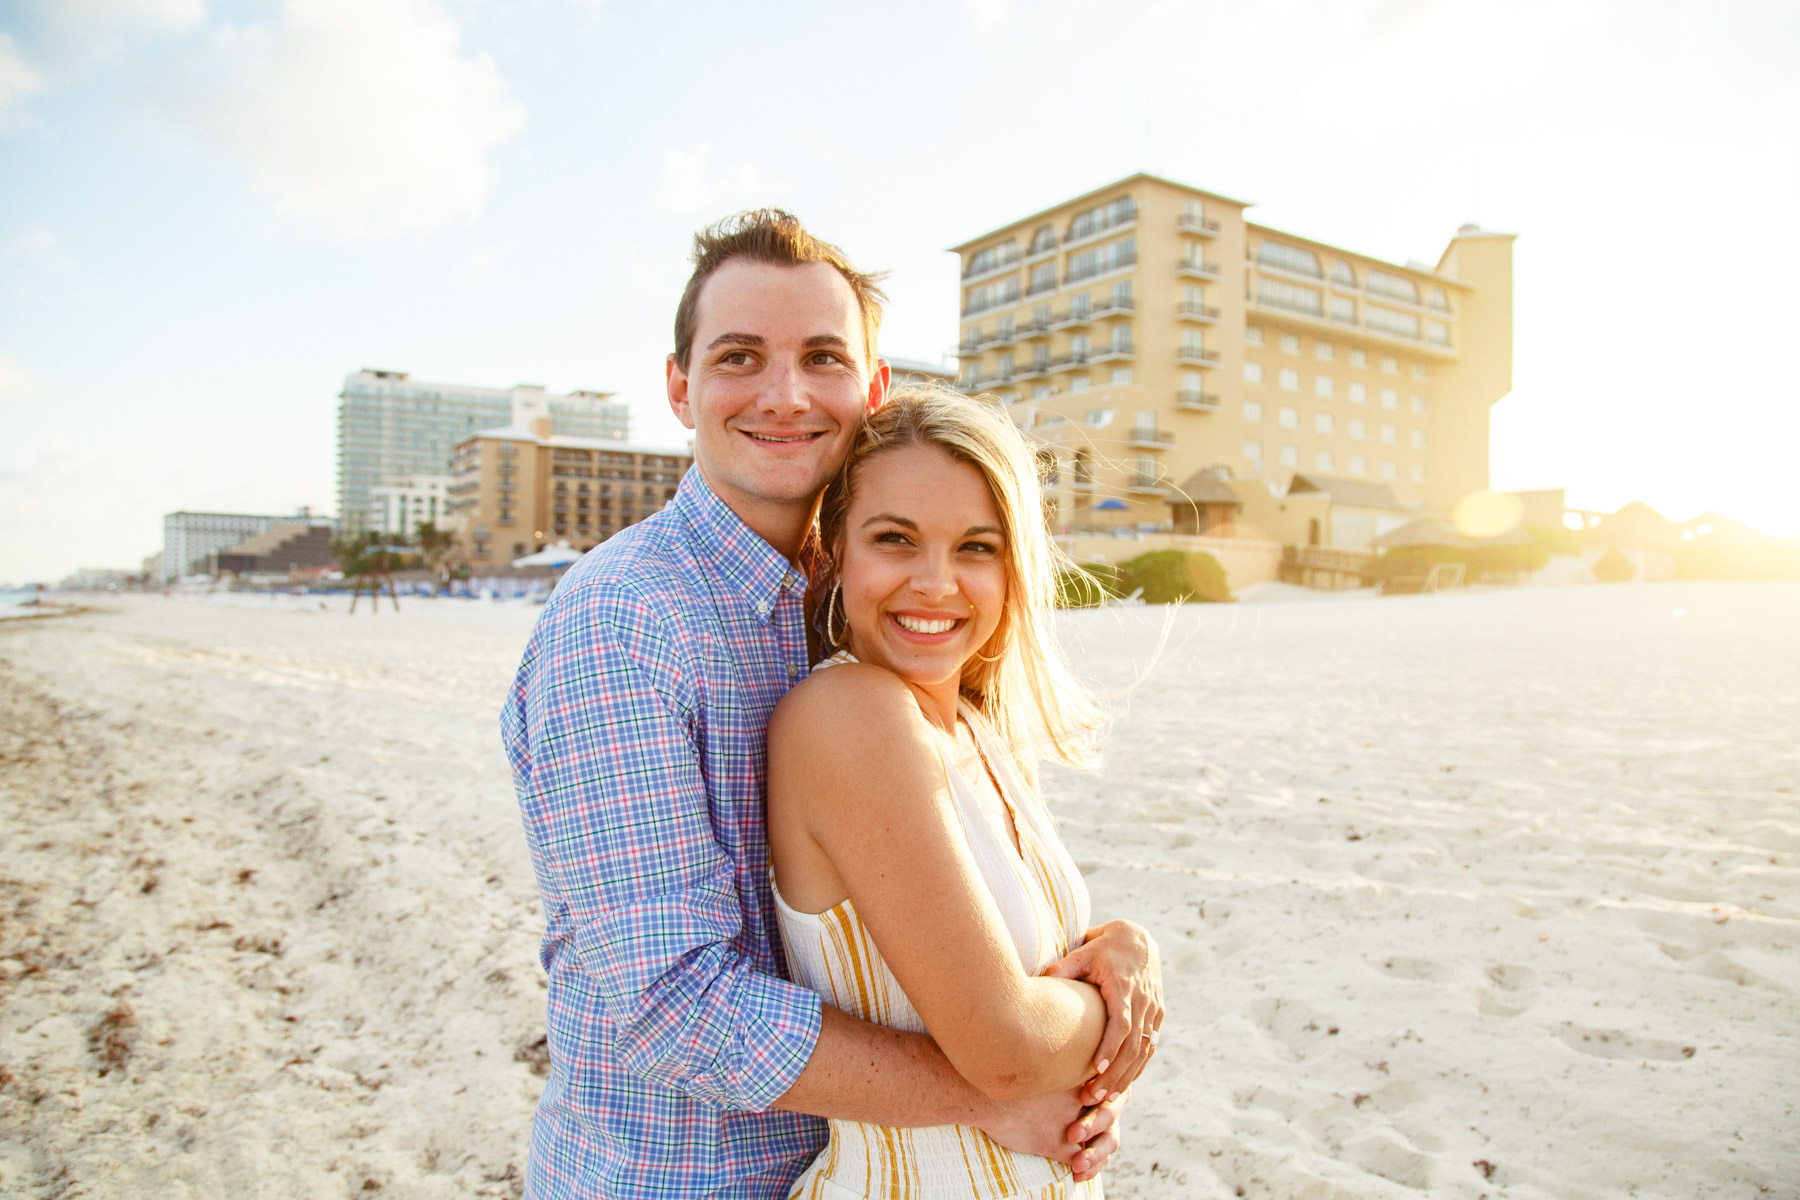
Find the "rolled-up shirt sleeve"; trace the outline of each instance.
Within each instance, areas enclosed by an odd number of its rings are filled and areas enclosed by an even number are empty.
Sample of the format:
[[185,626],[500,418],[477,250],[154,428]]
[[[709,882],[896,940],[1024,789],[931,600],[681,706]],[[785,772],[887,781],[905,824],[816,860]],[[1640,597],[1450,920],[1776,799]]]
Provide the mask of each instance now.
[[745,905],[757,901],[740,895],[738,865],[720,842],[703,764],[707,714],[704,676],[691,662],[706,650],[648,599],[603,583],[562,598],[537,629],[506,710],[506,730],[527,838],[552,933],[563,934],[558,952],[577,955],[585,992],[603,1016],[612,1060],[646,1080],[708,1103],[752,1112],[768,1109],[799,1077],[817,1041],[821,1002],[815,994],[769,972],[745,945]]

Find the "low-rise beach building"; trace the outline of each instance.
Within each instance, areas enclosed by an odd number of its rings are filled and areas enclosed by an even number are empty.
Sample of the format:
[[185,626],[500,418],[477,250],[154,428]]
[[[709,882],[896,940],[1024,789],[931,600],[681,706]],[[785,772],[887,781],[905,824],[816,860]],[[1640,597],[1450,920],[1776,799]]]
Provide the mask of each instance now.
[[561,540],[582,551],[659,510],[673,497],[682,475],[693,461],[690,449],[637,445],[609,438],[577,437],[553,433],[548,418],[539,416],[531,428],[506,427],[481,431],[454,446],[447,498],[447,519],[459,538],[458,558],[476,572],[502,570],[516,560]]
[[189,574],[217,575],[219,553],[278,526],[321,527],[328,531],[335,530],[335,522],[328,518],[314,516],[308,508],[302,508],[296,514],[281,516],[257,514],[183,511],[166,514],[164,518],[164,535],[158,583],[174,582]]

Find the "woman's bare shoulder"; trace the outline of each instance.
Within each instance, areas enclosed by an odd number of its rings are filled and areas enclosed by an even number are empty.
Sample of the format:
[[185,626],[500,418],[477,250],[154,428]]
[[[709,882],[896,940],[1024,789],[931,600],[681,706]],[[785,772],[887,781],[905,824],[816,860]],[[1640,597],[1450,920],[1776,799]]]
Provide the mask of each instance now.
[[892,752],[897,741],[910,740],[929,729],[918,704],[905,682],[885,668],[851,661],[816,671],[787,693],[774,710],[768,729],[771,752],[778,752],[785,746],[802,744],[815,753],[823,752],[833,759],[852,762],[872,751]]

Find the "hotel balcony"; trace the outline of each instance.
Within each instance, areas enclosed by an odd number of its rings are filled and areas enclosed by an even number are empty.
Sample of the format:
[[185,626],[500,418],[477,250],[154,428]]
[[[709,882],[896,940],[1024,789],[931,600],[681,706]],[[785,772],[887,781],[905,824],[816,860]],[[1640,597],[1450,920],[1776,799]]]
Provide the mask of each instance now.
[[1135,350],[1130,344],[1124,345],[1103,345],[1091,351],[1089,360],[1097,365],[1109,362],[1132,361],[1135,357]]
[[1018,325],[1016,332],[1016,339],[1021,342],[1049,336],[1052,326],[1052,322],[1048,320],[1041,321],[1034,320]]
[[1092,304],[1090,315],[1094,317],[1101,317],[1120,314],[1129,314],[1135,311],[1135,303],[1132,297],[1108,297]]
[[1222,269],[1218,264],[1197,259],[1183,259],[1177,261],[1176,270],[1178,275],[1185,278],[1193,278],[1217,281],[1222,278]]
[[1198,216],[1184,214],[1178,217],[1177,223],[1180,230],[1208,237],[1217,236],[1221,231],[1221,224],[1216,220]]
[[1048,327],[1052,330],[1058,330],[1084,327],[1091,323],[1091,310],[1076,311],[1072,309],[1061,313],[1053,314]]
[[1027,380],[1048,378],[1052,370],[1049,360],[1035,361],[1017,368],[1014,376],[1015,380],[1022,382]]
[[1176,355],[1177,362],[1183,365],[1192,365],[1206,367],[1217,367],[1221,365],[1221,355],[1216,351],[1183,346],[1178,349]]
[[1016,334],[1001,328],[990,334],[982,334],[978,340],[978,350],[1009,346],[1015,341]]
[[1218,307],[1184,303],[1177,305],[1177,319],[1205,324],[1217,324],[1221,318],[1221,311]]
[[1069,480],[1066,486],[1069,491],[1077,493],[1086,494],[1094,492],[1097,486],[1093,478],[1083,478],[1078,476]]
[[1091,359],[1089,353],[1083,352],[1074,352],[1050,360],[1050,371],[1054,373],[1062,371],[1075,369],[1087,365]]
[[1154,477],[1140,474],[1133,477],[1128,481],[1125,490],[1130,494],[1142,496],[1165,497],[1171,494],[1170,489]]
[[1177,393],[1175,403],[1178,410],[1198,412],[1222,412],[1222,402],[1219,395],[1200,391],[1183,390]]
[[975,283],[1017,269],[1020,263],[1020,255],[1015,254],[977,269],[971,267],[964,270],[961,281],[965,284]]
[[1174,444],[1175,436],[1172,432],[1153,429],[1133,428],[1128,437],[1128,444],[1134,449],[1166,449]]

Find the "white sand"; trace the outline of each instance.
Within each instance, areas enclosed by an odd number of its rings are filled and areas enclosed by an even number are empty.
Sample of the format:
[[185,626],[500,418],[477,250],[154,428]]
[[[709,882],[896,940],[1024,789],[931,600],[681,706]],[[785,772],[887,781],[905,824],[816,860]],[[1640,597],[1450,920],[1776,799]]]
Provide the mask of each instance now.
[[[1800,1197],[1800,586],[1668,584],[1179,609],[1153,674],[1125,698],[1101,774],[1051,773],[1052,799],[1103,915],[1134,915],[1162,941],[1172,1011],[1156,1071],[1138,1087],[1112,1197]],[[418,600],[370,618],[287,603],[150,599],[103,602],[110,612],[0,625],[0,1193],[35,1197],[458,1196],[517,1194],[542,1024],[537,899],[518,830],[494,716],[536,609]],[[1074,613],[1066,622],[1081,665],[1110,687],[1128,684],[1166,626],[1164,609]]]

